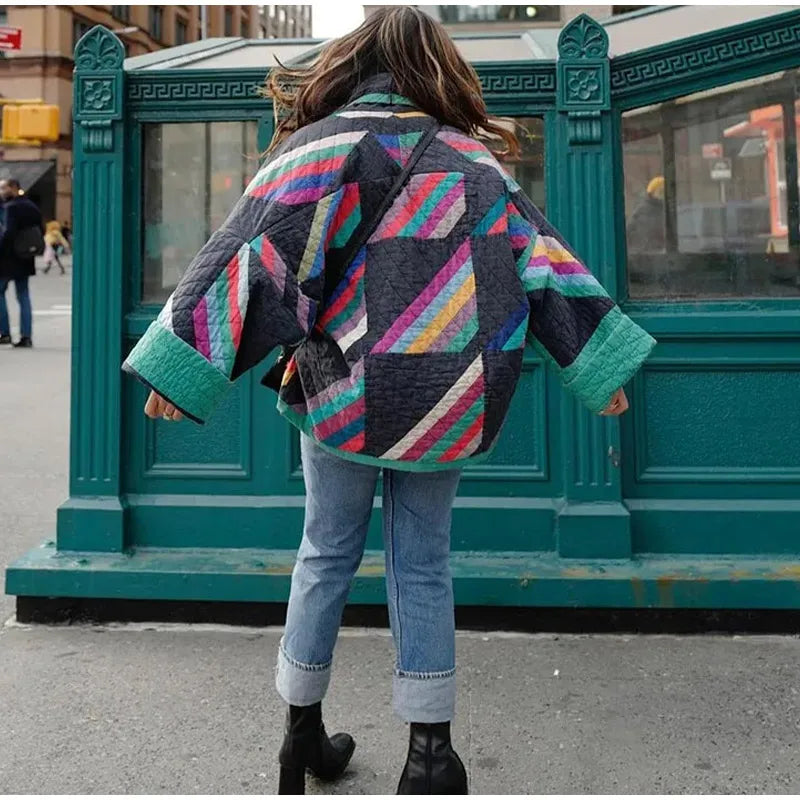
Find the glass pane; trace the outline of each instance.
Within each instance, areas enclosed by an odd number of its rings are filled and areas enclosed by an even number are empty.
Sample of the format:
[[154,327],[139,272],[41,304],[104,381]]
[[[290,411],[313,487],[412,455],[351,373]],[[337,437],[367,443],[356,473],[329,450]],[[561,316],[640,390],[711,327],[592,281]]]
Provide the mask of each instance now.
[[540,210],[545,211],[545,188],[544,165],[545,152],[544,131],[544,122],[541,118],[529,117],[523,117],[508,121],[509,127],[513,126],[522,147],[522,154],[518,159],[502,158],[503,163],[506,169]]
[[423,8],[434,12],[433,16],[446,23],[473,23],[518,21],[527,23],[549,21],[560,21],[560,6],[556,5],[548,6],[524,4],[526,5],[444,5]]
[[256,145],[257,125],[255,121],[239,122],[187,123],[144,126],[143,274],[142,303],[160,303],[167,299],[188,265],[213,232],[221,226],[257,169],[259,160]]
[[797,105],[793,75],[781,73],[711,90],[650,107],[633,110],[623,115],[623,146],[629,289],[631,299],[671,299],[800,296],[800,225],[797,206],[797,188],[787,194],[787,171],[791,171],[797,184],[796,159],[787,165],[785,119],[791,123],[788,133],[794,150],[796,146]]

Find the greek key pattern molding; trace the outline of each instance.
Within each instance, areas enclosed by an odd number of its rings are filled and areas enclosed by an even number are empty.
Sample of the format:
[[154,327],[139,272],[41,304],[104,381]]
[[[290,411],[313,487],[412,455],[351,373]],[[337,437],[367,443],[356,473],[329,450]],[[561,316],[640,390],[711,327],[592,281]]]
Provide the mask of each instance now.
[[492,70],[478,68],[478,72],[484,94],[487,98],[500,100],[506,97],[518,97],[523,96],[532,101],[553,102],[556,89],[556,77],[554,64],[548,64],[534,65],[526,64],[524,68],[518,67],[493,67]]
[[[258,93],[258,88],[264,82],[261,73],[250,75],[204,75],[200,80],[196,75],[178,74],[161,75],[131,72],[127,77],[127,102],[138,107],[151,107],[155,104],[172,103],[265,103]],[[499,68],[479,69],[479,75],[487,99],[501,100],[506,97],[517,99],[522,98],[531,102],[552,102],[556,91],[555,65],[551,63]]]
[[612,61],[611,88],[616,96],[622,96],[649,89],[654,83],[661,84],[680,80],[687,77],[697,78],[727,67],[740,67],[769,58],[771,60],[783,55],[797,54],[800,49],[800,14],[795,13],[784,24],[776,27],[773,19],[761,30],[754,30],[749,33],[732,35],[728,38],[714,37],[705,42],[689,41],[677,46],[672,44],[669,51],[660,55],[646,52],[621,57]]
[[142,105],[165,102],[174,103],[240,102],[245,101],[265,103],[264,99],[259,96],[257,90],[264,78],[246,77],[222,74],[217,76],[208,75],[199,80],[194,76],[176,74],[167,76],[140,74],[133,72],[128,75],[127,100],[131,103]]

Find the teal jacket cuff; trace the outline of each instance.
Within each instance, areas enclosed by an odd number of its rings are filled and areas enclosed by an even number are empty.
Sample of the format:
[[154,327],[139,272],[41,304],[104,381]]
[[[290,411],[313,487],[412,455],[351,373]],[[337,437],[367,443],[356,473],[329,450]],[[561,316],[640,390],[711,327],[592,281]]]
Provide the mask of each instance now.
[[232,385],[231,381],[197,351],[158,321],[154,321],[132,350],[123,364],[122,369],[136,377],[174,405],[188,417],[201,424],[211,416]]

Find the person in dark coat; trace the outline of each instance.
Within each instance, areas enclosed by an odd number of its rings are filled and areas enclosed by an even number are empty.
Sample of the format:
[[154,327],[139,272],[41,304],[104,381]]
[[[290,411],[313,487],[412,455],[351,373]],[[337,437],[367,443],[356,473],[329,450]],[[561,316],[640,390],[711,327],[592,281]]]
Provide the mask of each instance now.
[[32,313],[28,282],[29,277],[36,274],[34,256],[19,256],[15,248],[15,243],[26,230],[33,228],[42,229],[42,216],[36,205],[21,194],[19,182],[14,179],[0,180],[0,200],[2,200],[2,228],[0,232],[0,344],[11,344],[10,325],[5,295],[9,283],[13,280],[20,309],[21,339],[13,346],[18,347],[32,347]]

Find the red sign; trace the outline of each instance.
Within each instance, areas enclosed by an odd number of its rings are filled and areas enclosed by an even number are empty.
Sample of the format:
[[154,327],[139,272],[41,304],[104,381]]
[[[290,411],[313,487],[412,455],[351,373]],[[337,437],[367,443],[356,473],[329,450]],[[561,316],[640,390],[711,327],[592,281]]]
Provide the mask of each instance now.
[[21,50],[22,32],[20,28],[4,26],[0,26],[0,50]]
[[723,148],[721,143],[711,143],[707,144],[703,144],[702,153],[704,159],[719,159],[723,157]]

